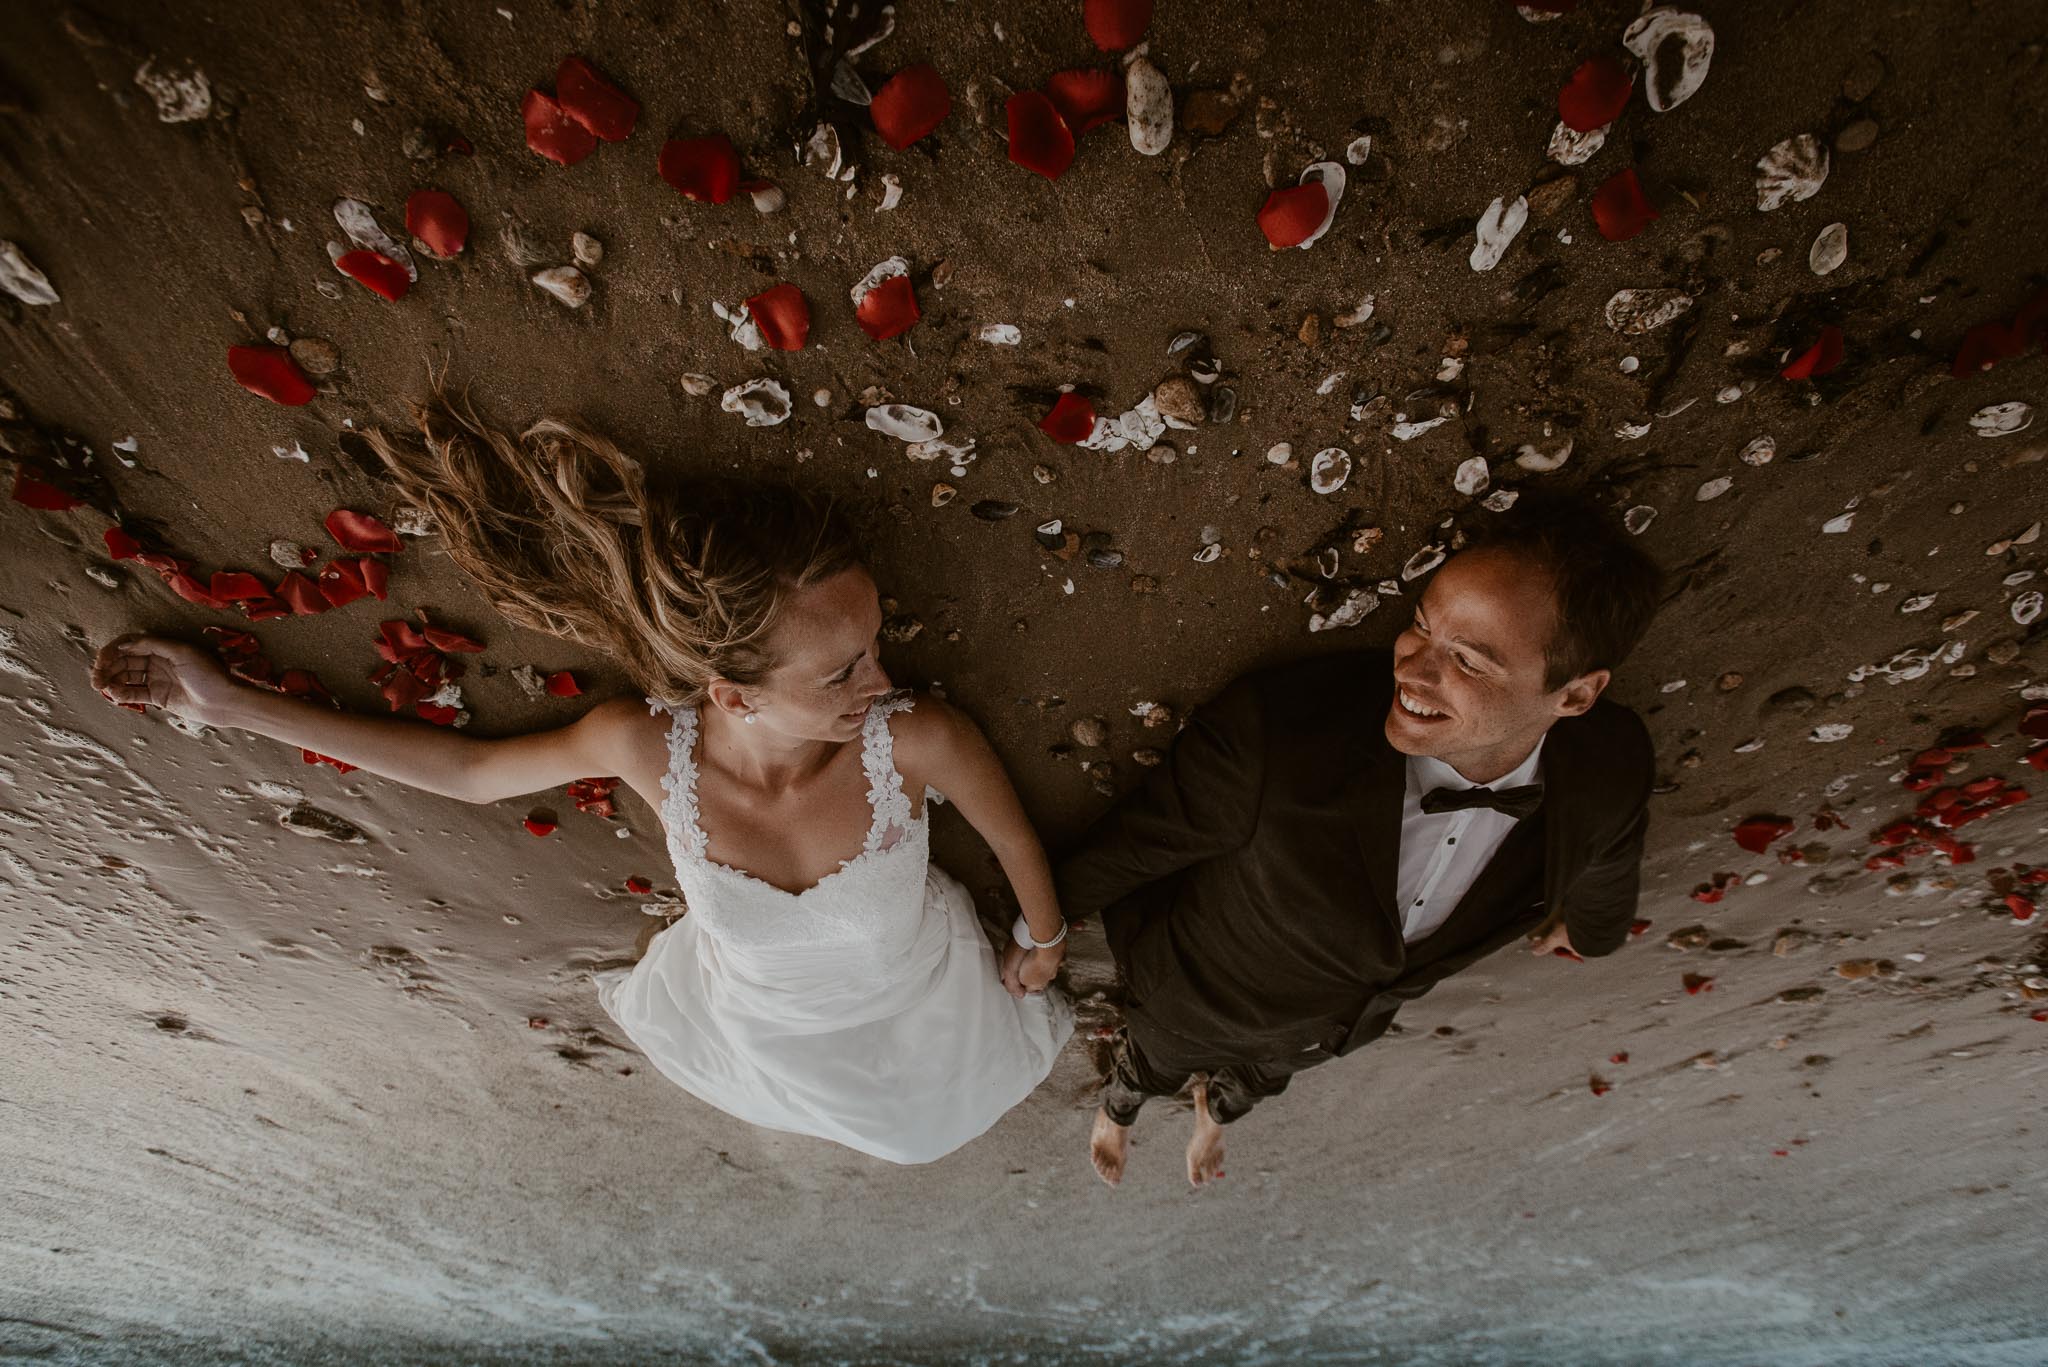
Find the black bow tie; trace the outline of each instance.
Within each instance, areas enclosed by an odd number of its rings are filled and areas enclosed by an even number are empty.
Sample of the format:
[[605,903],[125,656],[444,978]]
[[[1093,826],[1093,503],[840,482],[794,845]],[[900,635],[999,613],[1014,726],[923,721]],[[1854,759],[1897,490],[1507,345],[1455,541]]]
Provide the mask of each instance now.
[[1532,815],[1539,807],[1543,794],[1543,784],[1537,783],[1497,791],[1483,786],[1457,790],[1441,787],[1432,789],[1422,796],[1420,806],[1424,813],[1434,814],[1477,807],[1490,808],[1518,820]]

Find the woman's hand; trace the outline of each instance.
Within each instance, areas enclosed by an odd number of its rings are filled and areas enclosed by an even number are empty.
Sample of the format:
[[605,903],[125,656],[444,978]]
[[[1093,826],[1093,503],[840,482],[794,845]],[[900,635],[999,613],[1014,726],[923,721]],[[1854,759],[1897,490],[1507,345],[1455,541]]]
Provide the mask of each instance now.
[[1065,957],[1065,941],[1048,949],[1026,949],[1013,942],[1007,946],[1002,963],[1002,980],[1007,990],[1015,997],[1039,994],[1054,978]]
[[111,702],[126,706],[154,706],[194,723],[218,726],[227,722],[238,687],[211,653],[181,642],[143,634],[129,634],[111,640],[97,653],[90,672],[93,686]]

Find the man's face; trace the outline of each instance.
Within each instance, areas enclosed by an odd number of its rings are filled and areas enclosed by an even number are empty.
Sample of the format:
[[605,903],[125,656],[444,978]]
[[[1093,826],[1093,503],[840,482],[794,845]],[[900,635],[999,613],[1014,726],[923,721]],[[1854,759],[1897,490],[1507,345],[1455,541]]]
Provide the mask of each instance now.
[[1581,713],[1591,706],[1609,677],[1606,670],[1593,671],[1553,691],[1545,687],[1545,650],[1557,623],[1551,577],[1508,551],[1477,549],[1451,558],[1427,585],[1412,622],[1394,642],[1395,697],[1384,724],[1388,741],[1399,752],[1442,759],[1478,782],[1489,782],[1515,767],[1557,718]]

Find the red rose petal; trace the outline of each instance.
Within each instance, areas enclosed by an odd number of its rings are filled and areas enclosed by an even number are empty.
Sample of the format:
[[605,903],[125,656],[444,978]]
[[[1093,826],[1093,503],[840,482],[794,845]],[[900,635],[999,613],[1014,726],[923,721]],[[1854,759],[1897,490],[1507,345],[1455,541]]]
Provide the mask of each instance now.
[[1961,379],[1988,370],[1997,362],[2019,356],[2025,349],[2025,339],[2018,329],[2001,321],[1976,324],[1965,333],[1952,366],[1952,376]]
[[459,715],[459,708],[423,701],[413,705],[416,715],[435,725],[446,726],[452,725]]
[[544,817],[530,816],[523,820],[522,824],[529,833],[537,837],[545,837],[553,833],[557,828],[557,823]]
[[652,886],[651,881],[643,877],[634,876],[629,878],[624,882],[627,891],[637,894],[645,894],[651,892]]
[[1093,68],[1084,68],[1057,72],[1046,81],[1045,92],[1076,140],[1101,123],[1121,116],[1126,106],[1125,82],[1121,73]]
[[1120,51],[1135,45],[1143,36],[1153,17],[1154,0],[1084,0],[1083,19],[1091,40],[1103,51]]
[[1818,340],[1805,352],[1782,368],[1781,377],[1791,380],[1807,379],[1827,374],[1839,365],[1844,355],[1843,333],[1838,326],[1828,325],[1821,328]]
[[240,605],[247,619],[254,623],[292,616],[292,609],[286,604],[274,597],[267,594],[261,599],[243,601]]
[[1790,819],[1776,816],[1757,816],[1745,820],[1736,826],[1733,833],[1736,843],[1746,851],[1762,854],[1772,842],[1794,830],[1796,825]]
[[2019,893],[2009,893],[2004,896],[2004,903],[2016,921],[2024,922],[2032,919],[2036,909],[2033,903]]
[[1615,56],[1603,53],[1587,60],[1577,68],[1559,94],[1558,108],[1561,121],[1573,131],[1586,132],[1603,127],[1618,117],[1629,100],[1633,87],[1633,72]]
[[1050,412],[1039,422],[1038,427],[1055,441],[1068,444],[1077,443],[1087,438],[1094,430],[1095,414],[1089,401],[1076,394],[1069,392],[1061,395]]
[[343,549],[354,553],[399,552],[403,547],[396,533],[374,516],[346,509],[336,509],[327,516],[322,525]]
[[1692,900],[1707,904],[1719,903],[1725,895],[1725,888],[1717,887],[1707,884],[1699,884],[1689,895]]
[[891,147],[902,151],[931,132],[951,113],[952,103],[949,90],[942,76],[929,63],[918,63],[898,71],[873,95],[869,110],[875,128]]
[[343,558],[331,562],[319,572],[316,581],[319,591],[331,607],[341,607],[369,595],[370,590],[361,571],[362,560]]
[[536,153],[565,166],[573,166],[589,155],[597,146],[597,138],[586,128],[570,116],[555,99],[536,89],[528,92],[521,106],[528,147]]
[[1620,1051],[1610,1056],[1610,1063],[1619,1065],[1628,1063],[1630,1057],[1628,1051]]
[[582,57],[572,56],[564,59],[557,70],[556,97],[562,111],[598,138],[613,142],[623,141],[632,131],[640,113],[640,105],[600,75]]
[[211,577],[209,588],[212,597],[227,602],[237,602],[254,599],[258,600],[273,597],[269,586],[252,573],[234,571],[216,571]]
[[1005,106],[1009,134],[1008,155],[1011,161],[1050,179],[1056,179],[1072,162],[1075,150],[1074,136],[1054,102],[1044,93],[1030,89],[1010,95]]
[[411,282],[406,269],[396,261],[375,251],[359,250],[345,253],[333,262],[337,268],[375,293],[389,300],[396,301],[402,298],[410,288]]
[[348,764],[302,747],[301,752],[303,762],[307,764],[325,764],[334,767],[338,773],[345,774],[354,771],[358,766]]
[[1319,180],[1277,189],[1270,193],[1257,215],[1258,224],[1274,250],[1295,247],[1314,233],[1321,225],[1328,211],[1328,193]]
[[314,387],[283,347],[261,345],[242,345],[228,348],[228,365],[235,380],[251,392],[285,406],[300,406],[311,400],[315,392]]
[[781,283],[746,300],[745,304],[765,343],[775,350],[800,351],[806,343],[812,319],[807,301],[799,288],[790,283]]
[[107,547],[110,558],[116,561],[139,557],[143,551],[141,543],[133,536],[118,526],[109,526],[103,533],[103,539]]
[[408,233],[426,247],[429,254],[442,259],[453,258],[464,249],[470,226],[468,214],[452,195],[438,190],[419,190],[409,196],[405,208],[405,222]]
[[200,606],[219,609],[229,605],[211,595],[210,589],[185,571],[174,571],[164,576],[164,582],[181,597]]
[[82,501],[33,474],[26,463],[17,463],[11,496],[16,501],[34,509],[49,511],[64,511],[80,506]]
[[1683,974],[1682,982],[1685,990],[1689,995],[1696,995],[1703,991],[1710,991],[1714,981],[1713,977],[1692,973]]
[[557,697],[572,697],[580,695],[582,691],[571,671],[560,671],[547,676],[545,683],[546,691],[551,695]]
[[1568,947],[1560,946],[1554,948],[1552,952],[1554,957],[1564,957],[1579,963],[1585,962],[1584,957]]
[[276,595],[296,615],[315,615],[326,612],[332,606],[314,582],[298,571],[290,571],[283,576],[275,590]]
[[482,653],[486,647],[459,633],[431,626],[424,626],[419,632],[434,650],[452,653]]
[[1610,241],[1626,240],[1640,233],[1653,220],[1660,216],[1644,195],[1634,168],[1629,168],[1607,179],[1592,195],[1591,207],[1599,232]]
[[2023,757],[2025,762],[2031,767],[2040,772],[2048,772],[2048,744],[2043,744],[2032,749]]
[[1589,1080],[1589,1087],[1593,1095],[1598,1096],[1604,1095],[1612,1090],[1612,1083],[1596,1075],[1592,1075]]
[[356,562],[365,587],[376,598],[381,601],[388,598],[389,566],[381,561],[364,559]]
[[663,145],[658,157],[658,170],[662,178],[685,197],[694,201],[722,204],[730,199],[738,185],[740,166],[737,151],[726,134],[718,133],[703,137],[670,140]]
[[898,275],[888,277],[865,294],[856,308],[857,321],[865,333],[874,340],[886,340],[905,332],[919,321],[920,313],[911,283],[907,276]]
[[1652,921],[1644,919],[1637,919],[1632,922],[1629,931],[1630,936],[1639,936],[1646,933],[1652,927]]

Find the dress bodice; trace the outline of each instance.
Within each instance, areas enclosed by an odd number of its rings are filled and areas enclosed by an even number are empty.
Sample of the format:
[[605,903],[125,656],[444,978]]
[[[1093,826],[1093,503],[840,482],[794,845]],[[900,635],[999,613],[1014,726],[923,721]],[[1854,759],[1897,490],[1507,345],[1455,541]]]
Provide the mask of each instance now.
[[[699,718],[695,705],[665,706],[650,699],[650,710],[672,715],[661,813],[669,850],[690,916],[737,969],[787,982],[810,971],[883,972],[918,938],[929,853],[929,809],[914,816],[894,761],[889,717],[915,704],[907,689],[876,700],[863,723],[861,742],[871,816],[863,848],[809,888],[795,894],[709,857],[697,799]],[[927,802],[944,799],[928,787]]]

